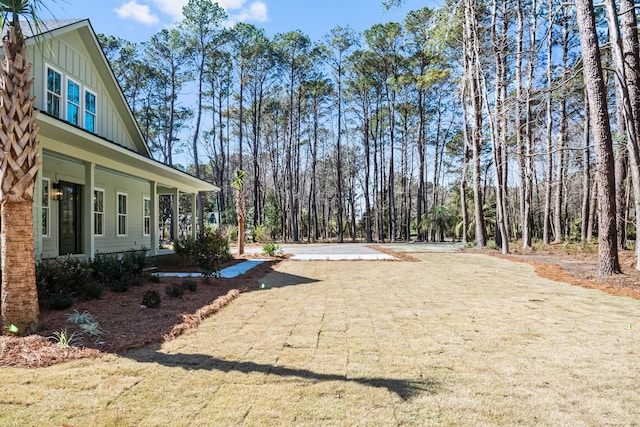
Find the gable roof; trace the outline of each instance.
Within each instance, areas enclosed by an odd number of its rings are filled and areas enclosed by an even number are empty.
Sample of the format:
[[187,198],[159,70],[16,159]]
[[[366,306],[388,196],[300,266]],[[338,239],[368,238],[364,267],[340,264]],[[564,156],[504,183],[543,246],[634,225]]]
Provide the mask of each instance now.
[[[21,29],[28,45],[41,43],[70,32],[77,31],[108,92],[119,109],[126,112],[123,118],[127,130],[134,140],[136,150],[132,150],[122,145],[43,112],[37,117],[42,131],[40,137],[48,134],[56,139],[46,143],[44,149],[50,149],[64,153],[70,151],[82,154],[82,158],[104,166],[108,168],[155,182],[160,186],[170,188],[177,186],[183,192],[196,193],[202,191],[218,192],[221,188],[153,159],[142,133],[111,67],[98,41],[95,33],[88,19],[41,20],[40,32],[34,35],[34,26],[25,21],[21,23]],[[90,147],[84,144],[84,139],[94,142]],[[73,138],[79,134],[83,138]]]
[[[129,134],[133,139],[136,150],[141,154],[147,157],[151,157],[151,153],[138,124],[111,67],[102,49],[91,24],[88,19],[58,19],[54,20],[44,20],[40,21],[38,30],[30,21],[21,21],[21,28],[27,44],[35,44],[46,43],[47,39],[53,39],[67,33],[76,31],[79,35],[94,65],[114,103],[120,111],[126,111],[123,120]],[[45,45],[42,49],[46,49]]]

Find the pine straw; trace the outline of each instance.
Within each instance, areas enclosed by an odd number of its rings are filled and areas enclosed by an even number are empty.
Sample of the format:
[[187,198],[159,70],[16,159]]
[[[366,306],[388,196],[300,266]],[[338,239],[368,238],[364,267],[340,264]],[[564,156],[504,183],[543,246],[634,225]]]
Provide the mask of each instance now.
[[2,366],[9,367],[18,367],[25,368],[50,366],[65,361],[86,358],[92,358],[99,357],[103,354],[98,350],[94,349],[73,347],[62,348],[43,337],[38,335],[32,335],[24,338],[5,336],[0,336],[0,359],[4,362]]
[[[7,367],[11,366],[33,368],[44,367],[70,360],[85,358],[94,358],[109,353],[118,353],[156,343],[174,339],[190,329],[198,327],[203,319],[214,314],[230,303],[243,292],[250,292],[259,289],[259,280],[272,270],[280,260],[274,260],[259,265],[243,275],[232,279],[205,279],[201,277],[193,277],[189,279],[198,282],[197,292],[187,292],[183,298],[177,299],[164,296],[159,309],[142,309],[140,305],[143,293],[150,289],[156,289],[162,293],[166,284],[183,281],[174,277],[163,278],[159,284],[149,283],[143,286],[133,288],[124,293],[106,292],[100,300],[80,302],[64,312],[43,312],[41,320],[42,325],[39,334],[26,337],[0,336],[0,367]],[[79,341],[77,347],[61,348],[47,338],[64,329],[70,334],[75,332],[78,340],[82,338],[79,326],[69,323],[66,319],[73,310],[81,313],[87,311],[94,316],[99,323],[103,333],[97,341],[85,337],[85,342]]]

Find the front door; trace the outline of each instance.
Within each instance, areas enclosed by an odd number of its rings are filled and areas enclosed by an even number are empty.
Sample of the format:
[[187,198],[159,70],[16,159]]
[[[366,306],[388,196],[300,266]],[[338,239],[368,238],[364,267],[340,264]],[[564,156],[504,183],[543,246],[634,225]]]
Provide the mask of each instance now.
[[81,253],[82,249],[81,228],[81,195],[82,185],[59,181],[61,196],[59,203],[59,255],[76,254]]

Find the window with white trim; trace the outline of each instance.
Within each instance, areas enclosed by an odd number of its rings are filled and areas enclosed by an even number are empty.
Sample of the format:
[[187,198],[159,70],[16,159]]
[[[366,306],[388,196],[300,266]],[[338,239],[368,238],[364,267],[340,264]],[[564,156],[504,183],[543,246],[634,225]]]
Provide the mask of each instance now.
[[67,110],[67,121],[72,124],[76,126],[80,124],[80,85],[71,79],[67,77],[67,91],[66,96],[67,102],[66,106]]
[[56,117],[60,117],[62,90],[62,74],[47,65],[46,70],[47,77],[46,98],[47,103],[46,108],[47,113]]
[[148,197],[143,197],[143,236],[150,236],[151,228],[151,199]]
[[117,193],[117,236],[127,236],[127,213],[128,209],[127,202],[127,194],[123,193]]
[[90,132],[95,133],[96,111],[96,94],[85,88],[84,105],[84,128]]
[[93,200],[94,222],[94,236],[104,236],[105,213],[104,198],[104,190],[95,188],[94,191]]
[[50,190],[51,187],[49,178],[43,178],[42,181],[42,230],[41,228],[42,237],[50,237],[50,199],[51,195]]

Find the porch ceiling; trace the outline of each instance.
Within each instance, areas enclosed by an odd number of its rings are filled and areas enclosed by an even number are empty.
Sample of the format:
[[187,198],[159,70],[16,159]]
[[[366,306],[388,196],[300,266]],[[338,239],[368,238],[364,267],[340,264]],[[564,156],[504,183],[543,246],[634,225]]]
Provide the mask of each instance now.
[[62,121],[44,114],[40,114],[37,121],[40,126],[40,141],[43,149],[58,153],[84,161],[92,162],[96,165],[136,177],[151,181],[155,181],[160,188],[167,189],[177,188],[181,192],[189,193],[208,192],[216,192],[220,191],[219,187],[199,179],[149,158]]

